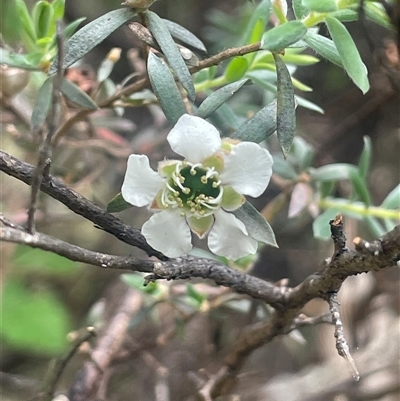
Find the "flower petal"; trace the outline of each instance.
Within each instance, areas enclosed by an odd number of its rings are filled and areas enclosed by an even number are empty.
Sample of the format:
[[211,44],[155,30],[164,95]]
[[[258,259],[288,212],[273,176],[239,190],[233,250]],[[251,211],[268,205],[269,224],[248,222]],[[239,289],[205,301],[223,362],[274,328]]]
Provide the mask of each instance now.
[[153,201],[159,190],[163,188],[165,180],[159,176],[160,175],[150,168],[148,156],[142,155],[136,155],[134,154],[129,156],[124,181],[121,189],[121,193],[125,201],[126,201],[135,206],[139,207],[149,205]]
[[168,135],[167,139],[173,151],[182,156],[189,161],[195,163],[199,163],[205,158],[215,153],[221,147],[221,141],[219,133],[214,126],[199,117],[186,114],[183,114]]
[[145,237],[148,243],[154,248],[169,257],[177,257],[187,253],[191,250],[192,246],[191,241],[191,233],[189,227],[186,222],[185,218],[180,215],[180,210],[170,210],[166,211],[162,211],[153,215],[142,227],[142,233]]
[[257,144],[250,142],[241,142],[233,147],[231,152],[225,156],[225,160],[224,171],[219,175],[223,185],[230,185],[239,193],[256,197],[260,196],[265,190],[270,180],[272,173],[272,169],[273,161],[272,157],[268,151]]
[[236,260],[249,254],[256,254],[258,242],[248,235],[244,224],[233,215],[222,210],[219,210],[214,213],[215,218],[215,222],[208,237],[208,248],[214,253],[225,257],[232,260]]

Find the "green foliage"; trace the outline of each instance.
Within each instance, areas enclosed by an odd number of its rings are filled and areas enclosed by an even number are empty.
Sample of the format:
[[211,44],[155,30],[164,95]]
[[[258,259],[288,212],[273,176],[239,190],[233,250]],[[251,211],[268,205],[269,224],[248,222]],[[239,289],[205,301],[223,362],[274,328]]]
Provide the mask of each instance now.
[[[65,0],[59,0],[52,2],[45,0],[37,1],[30,14],[24,0],[15,0],[16,11],[21,27],[19,34],[19,38],[23,43],[26,53],[24,54],[17,54],[7,49],[1,49],[0,58],[0,63],[25,69],[30,69],[47,71],[57,51],[55,38],[57,21],[63,18],[65,6]],[[66,29],[64,34],[67,39],[84,19],[80,19],[71,23]]]
[[248,80],[244,79],[225,86],[215,91],[202,102],[197,111],[197,114],[199,117],[206,118],[209,116],[217,109],[221,106],[237,92]]
[[235,57],[235,58],[231,60],[227,67],[226,67],[224,75],[227,82],[234,82],[240,80],[244,75],[248,69],[248,62],[246,58],[244,57]]
[[362,61],[358,51],[351,36],[343,24],[335,18],[331,17],[326,17],[326,23],[328,28],[342,61],[344,68],[354,82],[361,90],[365,94],[369,89],[369,84],[366,67]]
[[171,123],[175,123],[186,111],[181,95],[177,87],[173,76],[170,70],[166,64],[151,52],[150,51],[147,65],[149,77],[153,90],[167,118]]
[[69,330],[68,314],[63,305],[59,300],[54,292],[48,290],[34,291],[13,280],[8,280],[3,291],[0,321],[0,333],[2,341],[7,345],[17,350],[32,353],[39,353],[47,355],[57,355],[65,351],[67,346],[67,341],[66,336]]
[[59,274],[68,275],[77,273],[78,264],[68,259],[53,253],[44,251],[39,249],[33,249],[27,246],[18,245],[12,259],[14,267],[15,266],[19,269],[15,274],[20,274],[36,272],[53,274],[55,275]]
[[151,32],[159,45],[171,68],[180,82],[187,92],[188,95],[191,100],[195,100],[195,91],[192,79],[184,60],[171,36],[167,27],[161,18],[156,14],[150,11],[145,11],[145,17]]
[[273,230],[269,224],[261,214],[247,201],[240,207],[240,208],[232,212],[239,220],[243,222],[249,234],[256,240],[263,243],[274,247],[278,247]]
[[[205,45],[188,30],[175,22],[163,19],[152,11],[127,8],[116,9],[97,18],[75,33],[67,42],[63,68],[78,61],[119,27],[132,19],[139,12],[157,43],[162,54],[156,55],[149,50],[147,63],[148,73],[153,93],[135,93],[124,98],[124,107],[148,104],[156,98],[169,121],[174,124],[186,111],[184,95],[179,86],[184,88],[189,101],[194,102],[197,92],[207,95],[196,111],[198,116],[211,119],[233,139],[261,142],[267,139],[276,131],[286,161],[276,156],[274,172],[286,179],[295,181],[303,173],[307,173],[311,183],[296,182],[293,198],[302,195],[301,208],[306,208],[306,198],[310,189],[319,200],[319,207],[326,210],[314,222],[316,236],[327,236],[322,221],[338,211],[362,218],[377,232],[382,225],[377,219],[381,218],[386,226],[390,226],[396,217],[398,188],[383,202],[380,209],[373,207],[367,181],[372,155],[370,138],[364,138],[364,147],[358,166],[340,163],[311,168],[314,151],[304,140],[295,138],[296,123],[295,114],[296,103],[322,113],[318,106],[294,94],[294,87],[301,91],[309,91],[313,89],[292,77],[296,67],[315,64],[320,59],[302,52],[308,48],[345,70],[354,83],[365,93],[369,88],[367,72],[352,38],[342,21],[352,21],[358,18],[357,2],[336,2],[332,0],[293,0],[295,19],[288,21],[285,9],[269,0],[262,0],[256,7],[245,4],[242,20],[235,24],[241,28],[237,42],[244,46],[260,41],[260,51],[233,57],[219,69],[215,66],[200,70],[193,78],[173,38],[201,52],[206,53]],[[7,49],[0,49],[1,62],[22,68],[46,70],[56,55],[55,41],[56,21],[64,16],[65,0],[37,1],[30,14],[23,0],[15,0],[17,12],[22,26],[21,35],[27,54],[15,54]],[[276,99],[255,112],[252,117],[243,119],[228,103],[234,94],[251,81],[254,85],[275,95]],[[276,245],[272,230],[262,217],[246,203],[236,213],[246,226],[249,232],[253,232],[261,242]],[[47,78],[41,87],[31,118],[31,129],[36,132],[44,123],[51,103],[52,80]],[[83,109],[97,110],[96,102],[72,82],[65,79],[62,83],[61,91],[68,100]],[[96,99],[116,93],[117,87],[109,78],[116,61],[106,58],[97,70],[99,90]],[[365,2],[365,15],[383,25],[388,25],[388,19],[381,7],[373,2]],[[330,198],[337,182],[342,180],[350,182],[353,192],[349,201]],[[107,210],[111,212],[121,211],[131,206],[118,194],[108,205]],[[230,30],[232,24],[230,16],[220,12],[218,22],[220,29]],[[332,40],[317,33],[319,24],[326,24]],[[83,19],[78,19],[66,27],[67,36],[71,34]],[[275,26],[270,27],[271,13],[275,13]],[[57,62],[53,63],[49,73],[56,72]]]
[[244,140],[259,143],[266,139],[276,131],[277,127],[277,103],[278,102],[274,101],[269,104],[260,110],[252,117],[243,122],[231,136],[234,139]]
[[139,290],[144,293],[152,296],[153,298],[158,299],[163,296],[164,292],[162,288],[158,282],[151,282],[144,286],[144,279],[143,275],[135,273],[125,274],[121,275],[121,280],[133,288]]
[[203,42],[192,33],[188,30],[180,25],[172,21],[166,19],[162,19],[164,24],[170,33],[173,37],[190,46],[194,48],[203,52],[208,52]]
[[261,40],[261,48],[273,52],[277,52],[281,51],[302,39],[307,32],[306,26],[300,21],[289,21],[270,30],[264,33]]
[[302,0],[302,3],[305,8],[310,11],[322,13],[328,13],[333,12],[337,10],[337,5],[335,1],[336,0]]
[[[64,68],[68,67],[80,59],[96,46],[104,40],[119,27],[133,18],[136,14],[135,10],[128,8],[119,9],[113,10],[90,22],[74,34],[68,41],[65,46],[65,53],[63,66]],[[54,73],[57,69],[57,64],[56,62],[51,66],[50,73]]]
[[279,142],[285,157],[290,150],[295,134],[296,123],[295,112],[295,103],[294,92],[290,74],[285,64],[277,54],[274,54],[275,64],[276,62],[277,78],[277,133]]
[[318,54],[325,58],[334,64],[338,65],[339,67],[343,67],[343,63],[336,47],[334,43],[331,39],[324,37],[321,35],[310,32],[307,32],[303,39],[310,47],[312,49]]
[[107,211],[111,213],[115,213],[123,211],[134,206],[125,201],[120,192],[108,203],[107,207]]
[[83,91],[75,84],[71,81],[67,79],[63,79],[61,85],[61,91],[66,98],[73,103],[83,108],[83,109],[96,110],[98,107],[94,101]]
[[32,132],[37,132],[44,124],[50,109],[52,97],[53,81],[51,76],[44,81],[43,85],[39,88],[37,99],[32,112],[30,124]]

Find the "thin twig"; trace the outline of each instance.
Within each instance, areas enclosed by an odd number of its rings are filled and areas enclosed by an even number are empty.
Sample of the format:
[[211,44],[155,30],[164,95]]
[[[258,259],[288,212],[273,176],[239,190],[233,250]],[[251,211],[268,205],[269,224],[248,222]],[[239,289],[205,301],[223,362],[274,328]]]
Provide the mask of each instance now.
[[39,150],[39,156],[36,168],[32,178],[30,204],[28,211],[27,230],[30,234],[35,232],[34,215],[36,210],[37,198],[39,193],[44,172],[49,166],[51,162],[51,158],[52,148],[51,144],[53,136],[56,132],[59,121],[60,113],[60,108],[61,94],[60,89],[63,77],[63,67],[62,69],[64,54],[63,33],[61,27],[61,23],[57,21],[57,30],[56,39],[58,50],[58,66],[56,75],[53,79],[52,100],[51,110],[47,119],[48,127],[48,133]]
[[112,318],[102,332],[98,337],[97,343],[91,355],[91,359],[84,364],[71,388],[69,396],[70,401],[85,401],[96,397],[98,389],[106,371],[110,368],[111,363],[120,350],[127,333],[132,317],[140,311],[142,301],[141,294],[128,287],[122,296],[121,301],[112,314]]
[[344,231],[343,219],[341,214],[337,214],[334,220],[332,220],[329,222],[331,229],[331,236],[333,240],[334,244],[335,251],[333,259],[346,252],[347,251],[346,244],[346,237]]
[[133,257],[117,256],[91,251],[50,236],[36,232],[33,234],[27,233],[26,231],[17,229],[10,227],[0,227],[0,240],[7,242],[23,244],[46,251],[49,251],[77,262],[85,263],[104,268],[115,269],[126,269],[134,271],[148,272],[152,272],[154,267],[154,262],[150,260],[144,260]]
[[355,364],[354,360],[351,355],[347,341],[345,337],[343,328],[343,324],[340,317],[339,307],[339,303],[337,299],[337,292],[332,292],[329,296],[328,300],[329,304],[330,312],[332,316],[332,320],[335,326],[335,333],[334,335],[336,339],[336,347],[339,355],[345,359],[348,363],[350,367],[353,377],[355,381],[359,381],[360,375]]
[[[97,226],[117,237],[120,240],[126,243],[139,248],[146,252],[150,256],[155,256],[161,260],[167,260],[168,258],[148,245],[146,240],[139,230],[125,224],[116,217],[93,203],[68,187],[60,180],[49,175],[45,175],[42,180],[41,187],[42,191],[62,203],[71,210],[91,221]],[[0,170],[24,182],[31,186],[34,167],[15,158],[7,153],[0,150]]]
[[55,366],[49,372],[49,377],[43,382],[45,383],[43,392],[40,396],[42,401],[50,401],[53,399],[57,384],[59,382],[60,378],[68,363],[71,359],[76,353],[81,345],[92,338],[96,334],[93,327],[87,327],[86,332],[79,338],[75,342],[74,346],[66,356],[62,358],[57,361]]
[[[230,58],[243,55],[254,52],[259,51],[261,46],[260,41],[255,43],[235,48],[230,48],[206,59],[200,61],[198,66],[196,66],[189,68],[190,73],[195,73],[201,70],[218,64]],[[108,98],[98,104],[99,108],[111,107],[115,101],[144,89],[149,86],[150,83],[148,77],[142,77],[132,84],[123,88]],[[73,125],[88,116],[94,110],[81,110],[77,112],[63,124],[58,129],[54,137],[54,143],[57,144],[58,142]]]

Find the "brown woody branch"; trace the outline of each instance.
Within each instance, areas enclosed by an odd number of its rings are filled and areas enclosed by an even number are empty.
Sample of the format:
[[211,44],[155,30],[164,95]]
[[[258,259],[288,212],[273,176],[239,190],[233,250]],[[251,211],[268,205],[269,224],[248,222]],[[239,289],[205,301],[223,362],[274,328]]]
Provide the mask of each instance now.
[[[143,250],[150,256],[155,256],[162,260],[167,260],[165,256],[148,245],[145,239],[139,230],[125,224],[116,217],[106,211],[68,187],[60,180],[47,174],[43,179],[41,185],[41,190],[62,203],[75,213],[84,217],[105,231],[111,233],[120,240]],[[7,153],[0,150],[0,170],[13,177],[31,186],[34,169],[34,167],[15,158]]]
[[97,393],[103,380],[106,378],[106,374],[111,364],[118,353],[122,348],[123,342],[126,337],[132,317],[140,311],[142,299],[140,293],[128,287],[123,295],[119,304],[113,312],[110,320],[99,335],[94,349],[91,353],[90,360],[86,361],[78,374],[69,394],[69,400],[74,401],[83,401],[91,399],[98,399]]
[[[304,305],[314,298],[329,299],[329,294],[337,292],[347,277],[365,272],[375,271],[395,265],[400,259],[400,224],[380,239],[368,242],[359,238],[355,238],[356,251],[351,251],[345,248],[344,232],[340,232],[341,219],[331,222],[331,230],[335,245],[335,254],[319,271],[311,275],[295,288],[278,286],[235,270],[212,260],[200,259],[189,256],[173,259],[168,259],[148,246],[139,230],[126,225],[116,218],[64,185],[61,181],[49,175],[43,179],[41,190],[58,200],[72,210],[93,222],[122,241],[132,244],[161,259],[159,262],[106,255],[86,250],[39,233],[31,235],[17,227],[8,226],[0,229],[0,240],[22,243],[61,254],[72,259],[111,268],[124,268],[151,273],[146,277],[147,282],[159,279],[175,280],[195,277],[213,280],[216,284],[230,287],[237,291],[265,301],[276,309],[268,321],[258,323],[246,329],[237,340],[219,371],[204,384],[207,394],[211,392],[213,396],[226,393],[233,383],[236,376],[249,354],[254,350],[296,327],[293,323]],[[30,185],[33,167],[0,151],[0,170]]]

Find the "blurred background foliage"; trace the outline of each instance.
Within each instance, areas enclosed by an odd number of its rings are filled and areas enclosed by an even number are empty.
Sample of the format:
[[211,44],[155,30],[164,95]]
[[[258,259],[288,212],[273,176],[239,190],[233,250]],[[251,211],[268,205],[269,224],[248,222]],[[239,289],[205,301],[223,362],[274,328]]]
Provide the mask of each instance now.
[[[49,358],[66,354],[76,331],[89,324],[100,330],[111,316],[121,294],[129,286],[143,295],[143,307],[132,321],[125,349],[128,356],[115,363],[106,398],[112,400],[154,400],[155,366],[146,356],[147,351],[168,371],[168,386],[172,400],[192,400],[193,386],[186,373],[203,368],[213,372],[242,328],[268,316],[269,310],[261,303],[194,280],[190,283],[162,283],[143,289],[141,276],[120,273],[77,264],[53,254],[1,242],[2,307],[0,332],[2,345],[1,380],[4,400],[25,400],[37,393],[48,368]],[[324,109],[324,115],[302,107],[297,108],[297,139],[287,162],[275,176],[265,194],[253,202],[274,227],[280,249],[263,248],[257,259],[244,260],[241,268],[251,268],[253,274],[272,281],[288,278],[291,285],[295,285],[316,269],[324,258],[332,254],[331,243],[314,238],[311,206],[315,188],[298,179],[311,164],[300,167],[294,153],[313,149],[312,166],[316,168],[333,163],[347,163],[357,166],[365,146],[372,148],[367,184],[373,205],[380,205],[399,182],[399,107],[400,71],[398,61],[394,60],[394,33],[364,19],[347,24],[370,74],[371,89],[365,96],[353,85],[343,70],[323,60],[313,65],[296,68],[293,77],[313,89],[300,95]],[[140,107],[127,108],[123,116],[108,110],[101,110],[75,126],[53,154],[52,173],[60,177],[75,190],[103,207],[120,190],[127,156],[132,152],[146,154],[154,162],[173,155],[164,144],[170,125],[157,107],[143,103]],[[333,328],[320,326],[304,328],[299,332],[264,347],[249,358],[235,391],[244,400],[332,400],[339,392],[347,400],[355,400],[348,389],[352,387],[334,348]],[[340,294],[348,336],[361,372],[366,378],[362,386],[382,387],[398,371],[393,356],[398,355],[399,269],[388,270],[347,280]],[[188,28],[205,42],[210,55],[238,43],[254,8],[252,2],[227,0],[165,0],[154,3],[153,11]],[[90,249],[115,254],[144,256],[142,252],[115,240],[42,193],[36,218],[38,230]],[[32,73],[27,88],[0,111],[1,149],[35,165],[37,141],[29,135],[29,119],[39,87],[44,80],[40,73]],[[83,62],[73,73],[77,74],[76,82],[89,93],[94,84],[97,70],[112,47],[122,48],[122,55],[109,77],[117,85],[130,74],[143,71],[144,61],[129,50],[136,49],[140,55],[141,43],[123,26],[86,56]],[[3,213],[17,223],[24,224],[30,189],[2,173],[0,204]],[[242,88],[228,104],[243,120],[273,99],[271,93],[255,85]],[[65,21],[71,22],[84,16],[88,22],[116,7],[115,1],[90,1],[66,0]],[[17,49],[19,24],[13,0],[1,0],[0,27],[3,41]],[[349,240],[357,235],[372,239],[377,233],[367,221],[346,216],[346,230]],[[64,394],[89,351],[83,349],[67,368],[59,388]],[[139,228],[149,215],[146,210],[128,209],[120,214],[122,220]],[[336,197],[348,199],[354,191],[351,180],[338,181],[330,190]],[[314,392],[305,383],[307,378],[323,382],[334,393]],[[327,310],[324,302],[312,301],[304,313],[316,315]],[[279,143],[272,137],[267,145],[276,155],[280,154]],[[164,332],[171,332],[171,339],[162,346],[156,341]],[[376,398],[389,401],[398,399],[399,387],[391,394]],[[373,369],[383,372],[383,376],[374,376]],[[302,184],[293,197],[295,183]],[[292,169],[297,180],[289,181]],[[36,1],[26,1],[30,10]],[[288,398],[295,393],[304,398]],[[380,220],[380,230],[387,229]]]

